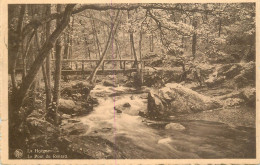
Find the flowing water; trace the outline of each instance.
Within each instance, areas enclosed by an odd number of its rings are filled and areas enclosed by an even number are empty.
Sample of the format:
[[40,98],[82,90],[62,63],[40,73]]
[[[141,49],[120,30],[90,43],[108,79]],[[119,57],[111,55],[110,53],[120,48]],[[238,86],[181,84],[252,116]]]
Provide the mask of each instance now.
[[[177,122],[184,126],[185,130],[164,129],[167,122],[159,122],[156,124],[152,123],[138,115],[139,111],[143,112],[147,112],[147,94],[133,94],[134,89],[125,87],[105,87],[98,84],[92,91],[91,95],[98,99],[99,105],[95,107],[93,112],[87,116],[80,117],[80,120],[90,127],[85,135],[99,136],[112,142],[125,154],[127,158],[139,158],[146,159],[158,158],[163,159],[186,158],[251,158],[255,157],[255,129],[246,127],[231,127],[223,123],[203,121],[189,121],[183,120]],[[170,121],[174,123],[178,121]]]

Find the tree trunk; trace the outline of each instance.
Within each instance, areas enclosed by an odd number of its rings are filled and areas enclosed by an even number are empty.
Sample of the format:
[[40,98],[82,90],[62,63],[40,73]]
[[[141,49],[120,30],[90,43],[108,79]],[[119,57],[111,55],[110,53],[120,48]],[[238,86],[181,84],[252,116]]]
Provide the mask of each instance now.
[[138,61],[135,49],[134,40],[133,34],[131,31],[130,36],[130,41],[132,46],[134,58],[135,58],[135,64],[133,65],[136,65],[137,72],[136,83],[137,87],[140,87],[141,86],[140,71],[139,66],[137,61]]
[[219,18],[219,24],[218,33],[218,37],[222,36],[221,35],[222,21],[220,16]]
[[122,67],[122,63],[121,59],[122,59],[121,55],[118,41],[115,39],[115,42],[118,56],[120,60],[120,69],[124,68]]
[[138,61],[135,49],[134,41],[133,32],[130,33],[130,38],[131,46],[133,51],[134,59],[135,59],[134,66],[136,65],[137,70],[139,70],[139,68],[137,62]]
[[61,45],[61,41],[59,40],[56,41],[56,45],[55,62],[55,76],[54,85],[53,98],[52,107],[54,111],[54,120],[55,124],[58,124],[58,110],[60,94],[60,88],[61,72],[61,58],[62,58],[61,54],[61,50],[62,46]]
[[150,38],[150,52],[153,52],[154,51],[154,47],[153,36],[153,32],[149,38]]
[[134,67],[138,68],[137,58],[135,49],[134,42],[133,33],[131,32],[129,36],[130,38],[131,51],[131,55],[132,53],[135,60],[133,65],[132,68],[136,68]]
[[[70,45],[69,49],[70,47],[69,52],[69,59],[73,58],[72,57],[73,51],[73,35],[74,21],[74,17],[72,17],[71,33],[70,38]],[[70,62],[70,66],[72,69],[72,62]]]
[[196,43],[197,37],[196,33],[194,33],[192,39],[192,54],[195,59],[196,51],[196,45],[197,41]]
[[[133,51],[131,42],[130,37],[130,33],[129,35],[129,40],[130,50],[130,54],[131,60],[133,57]],[[127,23],[129,23],[130,17],[130,11],[127,11],[128,18],[127,16],[128,20],[127,18]]]
[[94,44],[96,52],[95,53],[95,58],[98,59],[98,53],[99,55],[98,50],[98,49],[96,44]]
[[63,55],[64,59],[68,59],[69,49],[69,33],[65,34],[67,33],[64,33],[64,40],[65,44],[64,51],[64,57]]
[[[58,110],[60,94],[60,89],[61,71],[61,62],[62,58],[61,53],[62,46],[61,45],[61,38],[58,38],[56,42],[56,47],[55,45],[56,50],[55,57],[55,75],[54,86],[53,97],[52,108],[54,112],[54,117],[53,115],[54,122],[57,126],[58,124]],[[60,13],[61,11],[61,6],[59,3],[57,6],[57,13]],[[58,28],[60,24],[60,19],[57,19],[56,22],[56,27]]]
[[46,100],[46,104],[46,108],[45,108],[48,113],[48,110],[50,105],[49,104],[50,100],[48,100],[47,99],[49,99],[48,96],[49,95],[48,91],[49,93],[48,89],[50,89],[50,85],[48,84],[48,80],[46,72],[45,64],[42,65],[42,70],[43,78],[45,86]]
[[185,81],[186,81],[187,77],[187,72],[185,67],[185,63],[183,61],[181,64],[183,72],[182,73],[180,77],[180,82]]
[[[33,84],[32,92],[33,100],[33,104],[35,108],[36,94],[37,88],[39,87],[40,81],[39,83],[40,79],[38,74],[37,73],[35,80]],[[41,44],[37,30],[36,29],[35,36],[35,41],[38,52],[35,56],[35,60],[39,54],[39,52],[41,48]]]
[[141,66],[140,75],[140,80],[142,86],[143,83],[143,68],[142,53],[142,31],[140,31],[139,47],[140,62],[140,68]]
[[182,41],[181,48],[184,48],[184,36],[182,36]]
[[[133,66],[131,67],[135,67],[135,65],[138,71],[137,55],[136,54],[134,43],[133,31],[132,33],[130,28],[129,38],[130,42],[131,56],[131,58],[133,54],[135,60]],[[130,13],[128,10],[128,19],[130,19]]]
[[92,13],[91,14],[91,19],[92,31],[94,32],[96,44],[98,50],[99,58],[101,57],[101,53],[102,51],[98,37],[96,30],[95,21],[94,21]]
[[64,33],[64,54],[63,58],[65,59],[69,59],[69,53],[70,39],[71,26],[69,22],[68,27]]
[[26,5],[21,5],[21,10],[20,10],[18,22],[16,30],[16,37],[13,39],[16,41],[12,41],[15,43],[9,44],[10,45],[14,46],[10,49],[13,51],[8,52],[12,54],[11,72],[11,80],[13,89],[13,93],[15,93],[17,90],[17,86],[15,72],[18,55],[19,49],[21,47],[22,41],[22,36],[21,31],[22,33],[22,28],[23,20],[26,8]]
[[[50,110],[49,108],[51,103],[52,98],[51,87],[51,53],[49,53],[46,58],[46,75],[47,81],[46,85],[47,83],[46,94],[46,108]],[[49,38],[51,30],[51,21],[47,23],[46,24],[46,41],[48,37]],[[47,6],[46,14],[47,16],[51,14],[51,6],[49,3]]]
[[192,38],[192,54],[195,59],[196,54],[196,50],[197,38],[197,31],[196,33],[197,26],[197,21],[193,21],[194,32]]
[[[43,78],[45,86],[46,100],[46,107],[47,113],[51,102],[51,89],[48,79],[45,67],[45,65],[43,62],[42,66],[42,70]],[[38,52],[40,52],[41,48],[39,39],[37,31],[35,37],[36,37],[36,41],[38,49]],[[37,87],[36,84],[36,82],[34,86],[35,88]]]
[[119,24],[118,22],[117,24],[114,29],[114,26],[115,24],[118,18],[118,17],[120,10],[118,10],[116,17],[113,23],[112,24],[112,25],[109,35],[105,48],[103,52],[100,60],[95,68],[91,74],[89,78],[90,83],[95,83],[95,77],[98,70],[101,65],[103,64],[105,56],[112,39],[112,35],[115,33],[116,33],[117,28]]
[[[182,35],[182,43],[181,47],[183,48],[183,51],[185,51],[185,47],[184,43],[185,45],[184,40],[184,35]],[[182,21],[185,25],[186,23],[186,19],[184,18],[183,17]]]
[[26,75],[27,71],[27,62],[26,61],[27,57],[31,44],[32,39],[36,31],[34,31],[31,35],[27,43],[25,51],[23,54],[23,80]]
[[[88,48],[88,54],[90,61],[91,59],[91,55],[89,47]],[[92,62],[90,64],[92,69]]]

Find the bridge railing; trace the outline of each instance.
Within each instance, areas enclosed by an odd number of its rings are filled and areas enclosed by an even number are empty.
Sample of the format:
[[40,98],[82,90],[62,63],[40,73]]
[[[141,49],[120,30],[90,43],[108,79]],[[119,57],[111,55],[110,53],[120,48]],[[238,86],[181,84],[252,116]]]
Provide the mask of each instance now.
[[[62,69],[62,73],[65,74],[75,74],[82,73],[82,75],[88,74],[91,73],[96,65],[100,60],[98,59],[62,59],[62,65],[66,64],[67,62],[68,66],[69,67],[63,67]],[[105,59],[103,63],[101,68],[98,71],[98,73],[102,73],[104,74],[108,72],[109,73],[118,73],[116,72],[123,73],[128,73],[135,72],[136,70],[136,65],[134,68],[133,65],[136,59]],[[16,73],[20,75],[23,71],[22,63],[21,61],[19,66],[18,64],[16,68]],[[137,62],[139,65],[142,61],[143,66],[142,68],[144,71],[145,67],[146,60],[139,61],[141,60],[138,60]],[[110,63],[113,62],[112,65],[111,64],[109,69],[109,67],[105,68],[105,64],[107,63]],[[54,68],[55,62],[54,64],[55,59],[52,59],[52,70],[54,70]],[[117,67],[113,67],[111,68],[114,64]],[[119,62],[120,66],[119,64],[119,69],[117,68]],[[28,72],[28,65],[26,69]],[[94,66],[93,64],[94,62]]]
[[[106,72],[132,72],[136,71],[136,66],[134,69],[131,64],[134,64],[135,60],[133,59],[105,59],[103,63],[102,64],[102,68],[98,70],[99,74],[101,72],[105,73]],[[93,70],[94,66],[93,68],[92,64],[95,63],[94,67],[100,60],[98,59],[63,59],[62,62],[63,64],[66,63],[70,66],[69,69],[62,69],[62,72],[65,74],[72,74],[75,72],[82,72],[82,74],[89,73]],[[117,66],[118,66],[118,62],[120,65],[120,69],[119,69],[115,67],[109,68],[105,68],[105,64],[108,63],[110,63],[113,62],[112,65]],[[140,64],[142,62],[143,69],[145,68],[145,64],[146,60],[141,60],[143,61],[138,60],[136,64]],[[130,62],[131,68],[127,67],[127,64],[128,66]],[[91,68],[89,64],[89,62],[91,64]],[[51,60],[54,61],[56,60]]]

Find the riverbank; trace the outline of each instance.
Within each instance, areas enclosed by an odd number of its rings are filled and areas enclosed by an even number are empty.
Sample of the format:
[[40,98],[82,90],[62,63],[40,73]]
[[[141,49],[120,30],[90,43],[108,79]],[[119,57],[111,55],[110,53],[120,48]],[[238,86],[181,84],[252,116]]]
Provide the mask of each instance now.
[[227,124],[232,127],[237,127],[241,126],[244,127],[248,127],[255,128],[256,126],[256,122],[255,124],[256,118],[256,113],[254,108],[244,107],[231,107],[233,108],[228,108],[222,109],[212,110],[200,112],[199,113],[189,114],[183,115],[176,117],[176,120],[200,120],[207,121],[218,122]]

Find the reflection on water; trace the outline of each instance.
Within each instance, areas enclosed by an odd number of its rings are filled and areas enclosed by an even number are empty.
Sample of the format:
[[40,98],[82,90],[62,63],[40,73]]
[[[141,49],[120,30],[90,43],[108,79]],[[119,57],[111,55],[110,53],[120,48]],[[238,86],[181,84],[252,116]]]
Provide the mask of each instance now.
[[[100,136],[116,144],[121,151],[123,151],[127,158],[211,158],[251,158],[255,157],[255,130],[252,128],[232,128],[224,124],[215,122],[197,121],[182,121],[180,122],[186,129],[181,131],[164,129],[165,125],[149,126],[143,117],[138,116],[139,111],[145,112],[147,109],[147,100],[143,94],[125,94],[113,97],[109,97],[109,95],[118,92],[122,92],[131,90],[131,88],[123,87],[118,87],[114,88],[98,85],[93,89],[91,94],[98,99],[99,104],[90,115],[79,118],[81,121],[90,127],[86,134],[94,136]],[[126,103],[131,106],[122,106]]]

